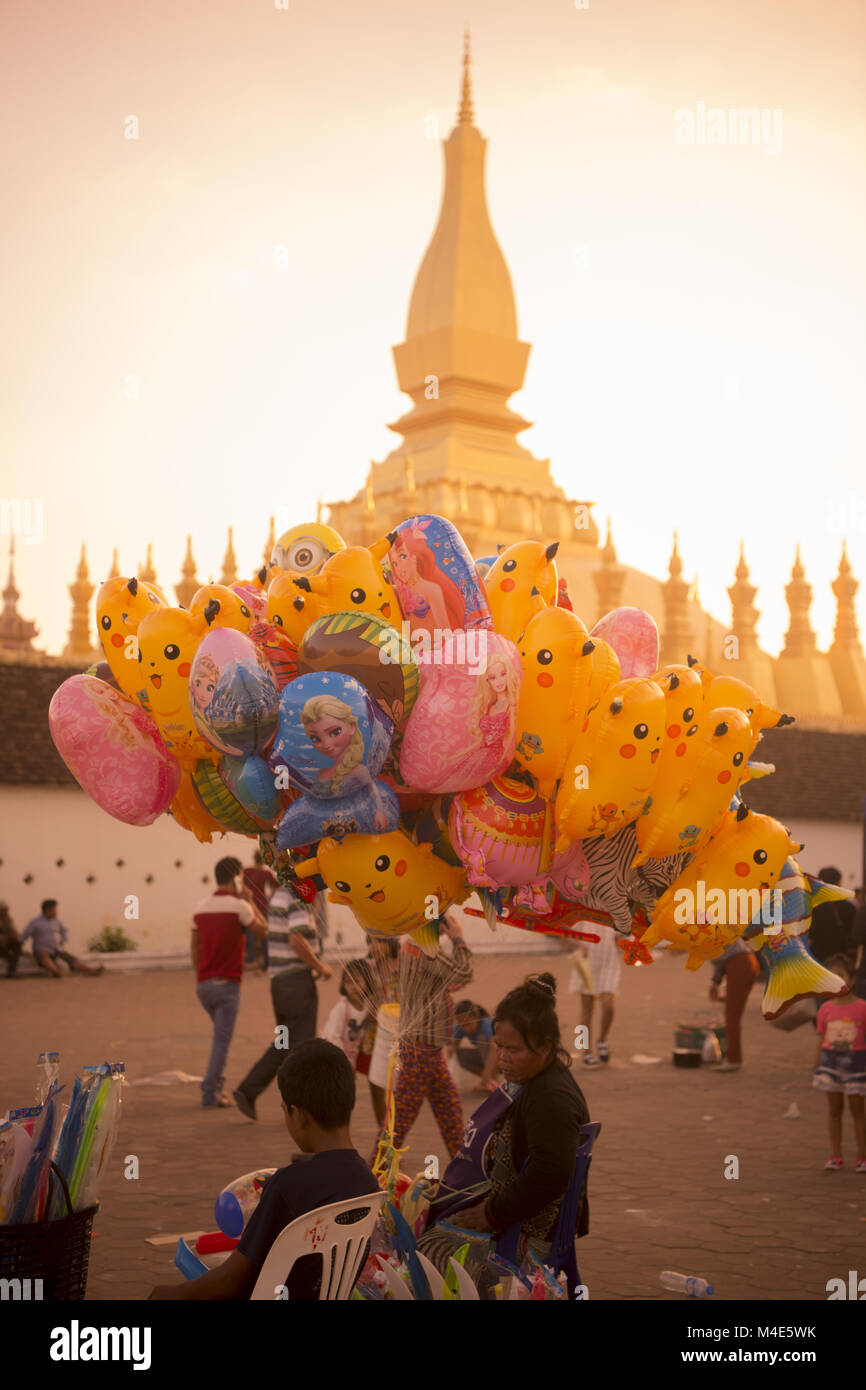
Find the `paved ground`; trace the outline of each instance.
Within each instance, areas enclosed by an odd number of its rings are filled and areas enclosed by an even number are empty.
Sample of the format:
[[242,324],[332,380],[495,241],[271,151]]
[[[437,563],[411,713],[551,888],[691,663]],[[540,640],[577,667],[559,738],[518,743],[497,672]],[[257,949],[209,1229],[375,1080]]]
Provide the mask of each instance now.
[[[579,1243],[581,1275],[593,1299],[656,1299],[665,1297],[658,1275],[665,1268],[707,1277],[721,1299],[824,1299],[827,1280],[863,1266],[866,1177],[854,1175],[852,1131],[844,1133],[845,1171],[826,1174],[825,1098],[809,1088],[816,1044],[810,1027],[786,1034],[763,1022],[755,989],[745,1019],[746,1067],[734,1076],[674,1069],[671,1062],[673,1025],[707,1009],[708,971],[687,975],[680,956],[644,968],[625,970],[610,1064],[601,1071],[575,1066],[593,1117],[604,1124],[591,1174],[591,1235]],[[171,1253],[145,1244],[151,1234],[213,1229],[212,1202],[225,1182],[257,1166],[278,1166],[294,1148],[281,1123],[276,1088],[260,1099],[257,1125],[233,1110],[201,1111],[196,1085],[146,1085],[127,1086],[119,1141],[96,1223],[88,1296],[106,1299],[144,1299],[153,1283],[173,1279]],[[207,1056],[209,1022],[195,999],[191,972],[172,971],[87,978],[1,980],[0,1109],[31,1102],[37,1053],[49,1047],[61,1050],[65,1080],[77,1065],[105,1060],[125,1060],[130,1081],[175,1069],[200,1076]],[[546,957],[480,957],[470,994],[490,1007],[527,972],[551,967],[560,981],[562,1032],[572,1039],[578,1000],[567,993],[569,957],[559,953]],[[266,1044],[272,1024],[266,980],[248,976],[230,1060],[229,1080],[237,1081]],[[412,1138],[407,1172],[419,1171],[427,1154],[445,1152],[426,1106]],[[368,1098],[360,1089],[354,1132],[360,1151],[368,1152],[375,1129]],[[134,1153],[141,1164],[137,1182],[123,1178],[124,1158]],[[321,1019],[336,995],[336,984],[323,986]],[[739,1179],[723,1176],[729,1155],[739,1159]],[[636,1053],[662,1057],[656,1065],[634,1063]],[[801,1112],[799,1120],[783,1118],[793,1101]]]

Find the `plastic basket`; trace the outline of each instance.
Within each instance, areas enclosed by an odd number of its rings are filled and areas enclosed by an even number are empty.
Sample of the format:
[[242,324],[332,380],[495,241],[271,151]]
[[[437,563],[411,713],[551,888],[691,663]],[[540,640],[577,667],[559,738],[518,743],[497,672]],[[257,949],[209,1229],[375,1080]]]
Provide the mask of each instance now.
[[[55,1177],[60,1181],[69,1214],[58,1220],[24,1224],[0,1226],[0,1279],[31,1280],[26,1292],[23,1288],[21,1296],[56,1301],[77,1301],[85,1298],[91,1242],[92,1226],[98,1203],[78,1213],[73,1213],[68,1187],[60,1170],[52,1163],[48,1199]],[[41,1290],[37,1293],[36,1279],[42,1281]]]

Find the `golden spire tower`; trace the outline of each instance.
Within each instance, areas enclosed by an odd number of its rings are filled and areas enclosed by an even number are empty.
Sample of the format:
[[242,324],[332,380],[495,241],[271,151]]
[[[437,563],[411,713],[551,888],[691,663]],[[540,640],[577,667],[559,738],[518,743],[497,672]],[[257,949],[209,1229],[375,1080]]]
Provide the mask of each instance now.
[[673,537],[673,546],[669,564],[669,578],[662,586],[664,613],[664,621],[661,641],[660,664],[684,663],[693,645],[692,626],[690,608],[690,587],[683,577],[683,563],[678,548],[678,534],[675,530]]
[[153,561],[152,548],[152,544],[148,542],[145,565],[139,571],[138,578],[147,583],[156,584],[157,580]]
[[732,618],[730,632],[723,637],[721,661],[717,661],[714,668],[721,674],[733,676],[744,681],[760,691],[765,703],[773,705],[775,698],[775,681],[772,658],[760,649],[757,633],[757,624],[760,614],[754,602],[758,590],[750,581],[750,573],[744,551],[744,544],[741,540],[734,582],[727,590],[731,605]]
[[39,630],[34,622],[24,619],[18,612],[18,602],[20,595],[16,585],[14,571],[14,537],[10,534],[9,551],[9,565],[7,583],[2,595],[3,607],[0,613],[0,661],[29,661],[40,656],[32,646],[33,638],[38,635]]
[[784,589],[789,610],[789,624],[783,649],[776,662],[776,681],[777,701],[782,709],[806,720],[841,717],[843,710],[827,655],[818,651],[815,634],[811,626],[810,615],[813,588],[807,582],[798,544],[790,581]]
[[181,569],[181,580],[175,587],[175,593],[179,604],[185,608],[189,608],[193,597],[200,586],[196,574],[196,564],[192,552],[191,535],[188,535],[184,560]]
[[219,583],[230,587],[238,581],[238,571],[233,542],[233,528],[228,528],[228,535],[227,548],[223,560],[222,571]]
[[74,583],[69,586],[69,593],[72,599],[72,612],[68,639],[61,658],[71,665],[87,666],[102,658],[102,653],[93,647],[90,617],[90,603],[94,593],[94,585],[90,582],[85,547],[82,543],[81,553]]
[[611,519],[608,517],[605,543],[600,552],[601,563],[592,575],[596,590],[598,603],[598,618],[602,617],[613,609],[621,605],[622,590],[625,579],[625,570],[617,561],[617,555],[612,539]]
[[118,554],[118,548],[113,549],[111,568],[107,577],[109,579],[119,577]]
[[866,714],[866,661],[860,641],[855,606],[855,598],[859,585],[852,572],[845,544],[843,540],[838,574],[831,587],[837,601],[837,608],[833,642],[829,650],[829,660],[838,689],[844,714],[862,719]]

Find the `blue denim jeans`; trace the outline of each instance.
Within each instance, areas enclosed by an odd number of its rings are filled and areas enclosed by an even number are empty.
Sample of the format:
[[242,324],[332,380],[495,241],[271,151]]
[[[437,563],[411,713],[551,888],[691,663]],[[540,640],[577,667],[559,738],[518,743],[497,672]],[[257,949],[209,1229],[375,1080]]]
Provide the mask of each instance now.
[[200,1002],[213,1021],[213,1034],[211,1051],[206,1073],[201,1085],[203,1106],[215,1105],[225,1086],[224,1069],[240,1003],[240,983],[223,979],[209,979],[197,984],[197,995]]

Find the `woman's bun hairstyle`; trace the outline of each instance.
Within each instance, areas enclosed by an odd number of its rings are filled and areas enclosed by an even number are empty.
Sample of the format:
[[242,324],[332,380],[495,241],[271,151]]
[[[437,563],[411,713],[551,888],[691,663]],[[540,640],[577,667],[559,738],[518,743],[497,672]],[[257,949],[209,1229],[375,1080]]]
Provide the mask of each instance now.
[[556,1012],[556,979],[550,972],[527,976],[523,983],[510,991],[496,1008],[493,1023],[508,1022],[514,1026],[531,1050],[539,1052],[550,1046],[550,1064],[571,1067],[571,1057],[562,1046],[559,1021]]

